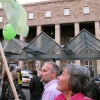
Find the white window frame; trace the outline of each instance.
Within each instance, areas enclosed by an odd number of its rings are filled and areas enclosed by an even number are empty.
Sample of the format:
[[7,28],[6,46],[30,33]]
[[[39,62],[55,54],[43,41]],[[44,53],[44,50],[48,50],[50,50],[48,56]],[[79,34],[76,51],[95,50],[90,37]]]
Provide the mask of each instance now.
[[89,8],[90,7],[83,7],[83,14],[89,14],[90,13]]
[[66,15],[70,15],[70,11],[69,8],[64,8],[64,13],[65,17]]
[[34,15],[33,13],[28,13],[28,19],[33,19]]
[[0,22],[3,22],[3,17],[0,17]]
[[93,62],[91,61],[85,61],[85,66],[89,68],[89,67],[93,67]]
[[74,61],[70,60],[68,61],[66,62],[68,63],[74,63]]
[[51,11],[49,10],[48,9],[45,13],[45,17],[51,17]]

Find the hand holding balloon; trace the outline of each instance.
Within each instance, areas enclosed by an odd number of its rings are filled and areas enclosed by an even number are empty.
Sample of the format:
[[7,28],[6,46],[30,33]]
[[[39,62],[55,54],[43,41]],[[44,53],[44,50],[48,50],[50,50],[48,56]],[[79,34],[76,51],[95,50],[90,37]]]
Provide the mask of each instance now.
[[6,40],[10,40],[14,38],[16,36],[16,32],[15,31],[11,25],[12,24],[8,24],[4,27],[3,32],[3,36]]

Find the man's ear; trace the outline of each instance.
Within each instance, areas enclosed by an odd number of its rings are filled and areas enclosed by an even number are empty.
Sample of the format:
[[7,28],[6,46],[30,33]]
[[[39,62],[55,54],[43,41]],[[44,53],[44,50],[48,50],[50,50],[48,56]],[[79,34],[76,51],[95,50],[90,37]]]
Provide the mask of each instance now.
[[52,75],[53,78],[56,77],[56,72],[53,72]]

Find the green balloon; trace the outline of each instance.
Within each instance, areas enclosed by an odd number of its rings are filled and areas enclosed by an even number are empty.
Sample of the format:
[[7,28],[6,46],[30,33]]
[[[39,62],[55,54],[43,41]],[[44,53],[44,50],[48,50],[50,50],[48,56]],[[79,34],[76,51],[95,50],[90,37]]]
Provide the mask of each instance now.
[[16,32],[15,31],[11,25],[12,24],[8,24],[4,27],[3,32],[3,36],[6,40],[10,40],[14,38],[16,36]]

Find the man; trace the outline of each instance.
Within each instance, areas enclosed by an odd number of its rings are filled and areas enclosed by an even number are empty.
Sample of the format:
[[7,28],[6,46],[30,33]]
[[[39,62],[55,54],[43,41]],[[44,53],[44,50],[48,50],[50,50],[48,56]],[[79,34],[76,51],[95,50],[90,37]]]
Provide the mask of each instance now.
[[90,88],[91,94],[91,98],[94,100],[100,100],[100,90],[96,83],[95,82],[93,76],[94,78],[94,72],[92,68],[89,68],[90,72],[90,76],[91,84],[91,90]]
[[22,76],[21,69],[18,65],[18,67],[16,67],[17,77],[18,75],[18,80],[17,81],[20,87],[22,86]]
[[40,74],[41,79],[42,80],[40,81],[45,83],[44,89],[45,89],[42,96],[42,100],[54,100],[54,98],[60,94],[60,90],[59,92],[56,88],[58,84],[57,77],[60,73],[60,71],[58,65],[57,65],[53,62],[45,62],[43,68],[42,66],[42,70]]
[[43,87],[44,89],[42,82],[41,83],[40,78],[37,74],[37,71],[35,69],[33,72],[33,78],[31,79],[29,89],[30,87],[30,100],[41,100],[41,96],[43,91]]

